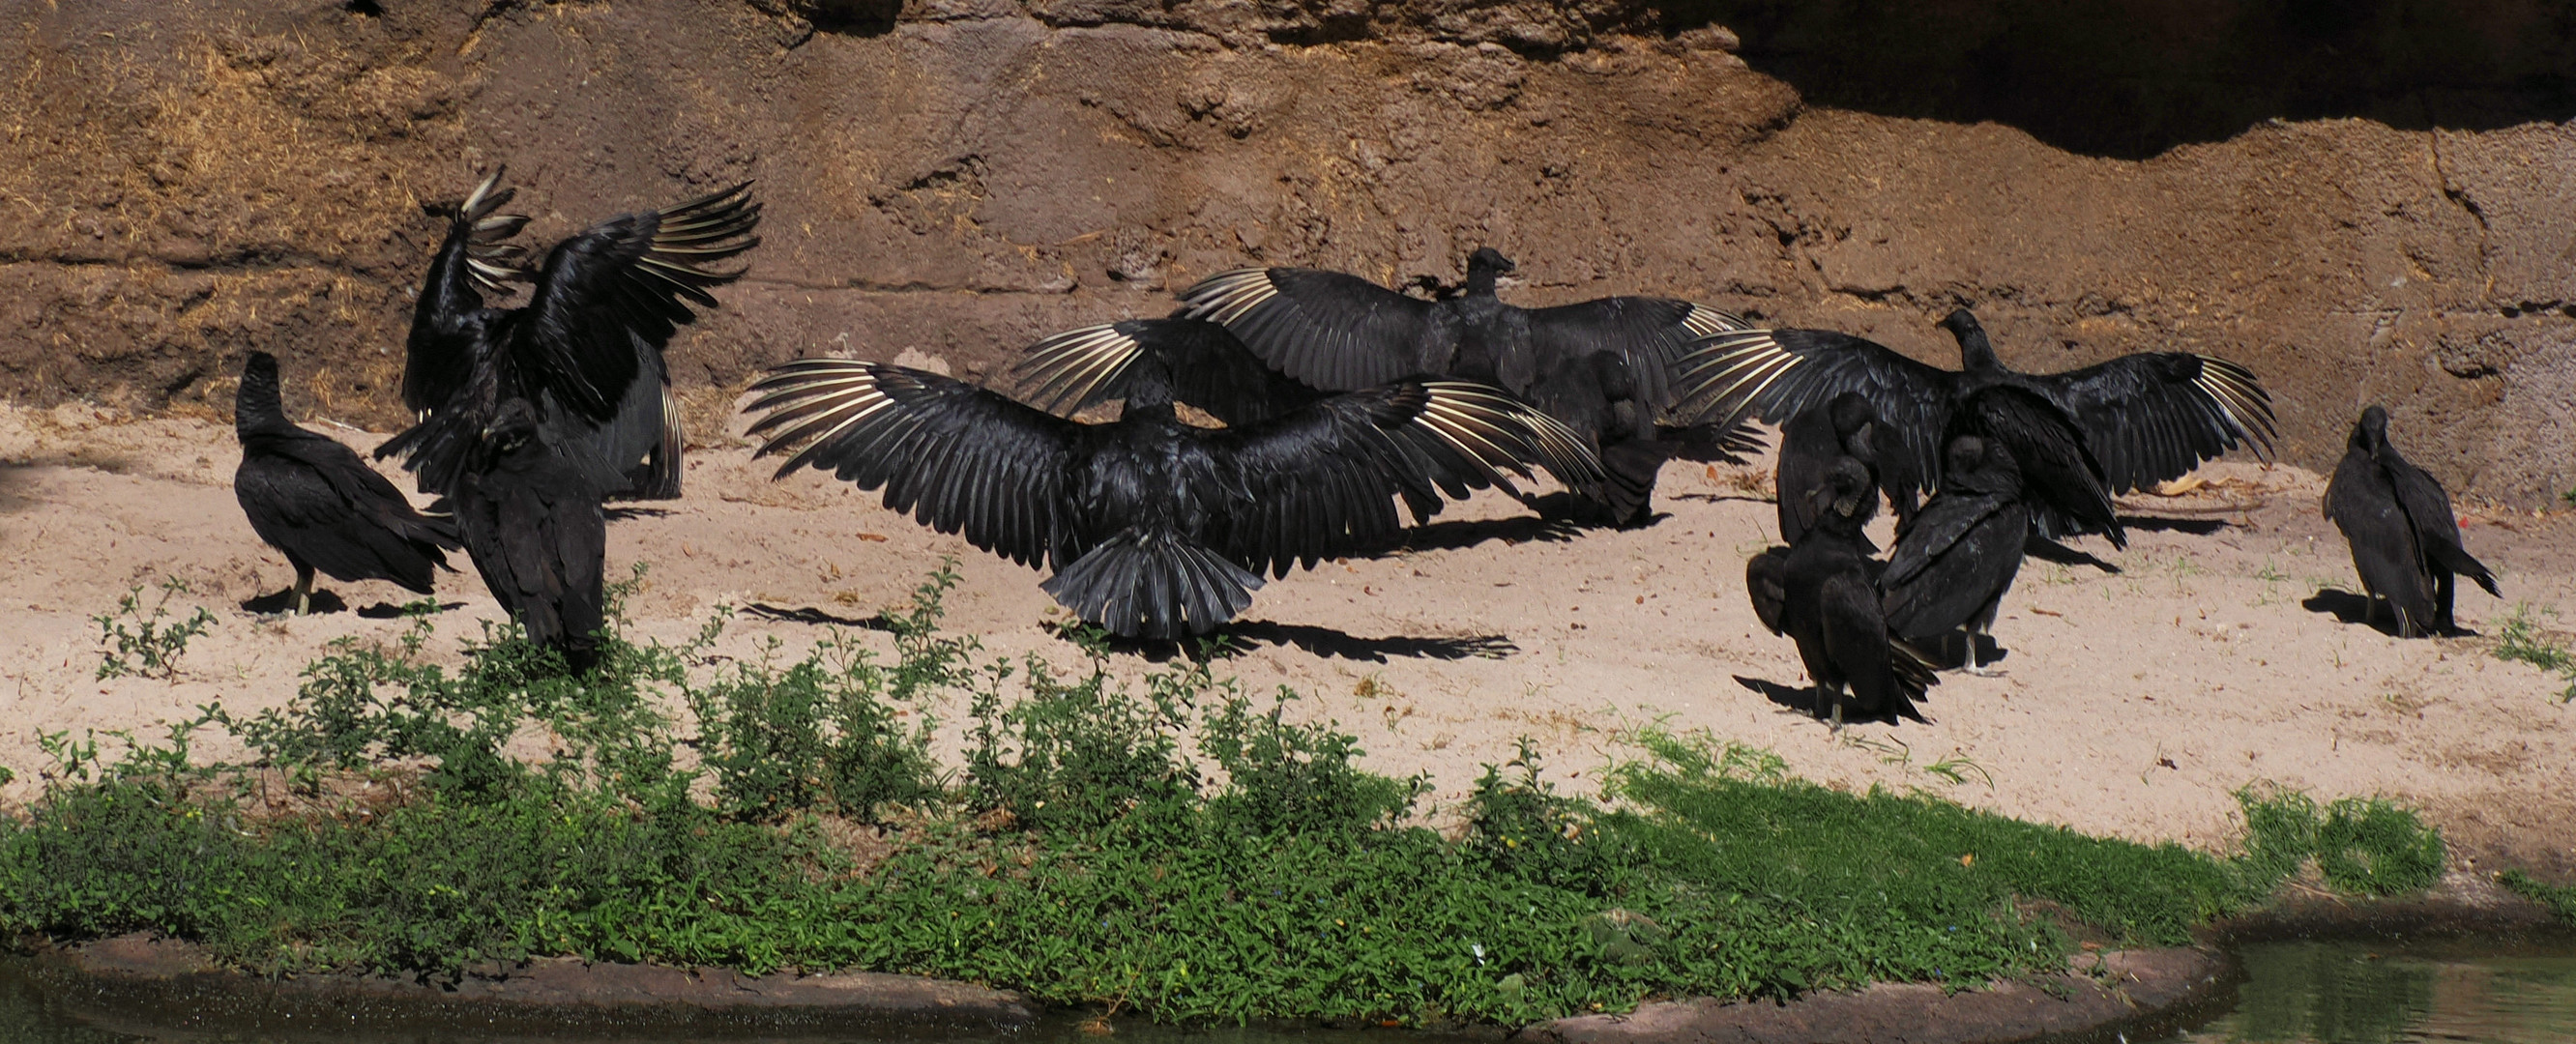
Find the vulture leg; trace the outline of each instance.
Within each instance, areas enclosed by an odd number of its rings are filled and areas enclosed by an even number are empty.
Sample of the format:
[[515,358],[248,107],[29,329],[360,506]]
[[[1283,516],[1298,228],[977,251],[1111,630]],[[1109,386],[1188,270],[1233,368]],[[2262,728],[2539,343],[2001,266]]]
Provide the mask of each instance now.
[[294,610],[295,615],[300,616],[309,615],[310,596],[315,576],[315,567],[301,561],[292,562],[296,571]]

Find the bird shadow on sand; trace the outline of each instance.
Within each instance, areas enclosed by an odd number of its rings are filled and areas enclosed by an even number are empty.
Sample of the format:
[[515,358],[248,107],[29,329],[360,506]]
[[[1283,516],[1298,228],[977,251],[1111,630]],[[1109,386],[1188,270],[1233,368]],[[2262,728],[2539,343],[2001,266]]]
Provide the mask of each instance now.
[[[2302,607],[2314,613],[2333,616],[2342,624],[2363,624],[2388,637],[2399,637],[2394,611],[2372,612],[2372,599],[2367,595],[2334,588],[2325,588],[2301,602]],[[2478,637],[2480,632],[2454,626],[2436,633],[2436,637]]]
[[1776,505],[1776,498],[1745,493],[1709,493],[1691,492],[1670,494],[1670,499],[1696,501],[1713,503],[1733,501]]
[[[1824,715],[1819,712],[1826,710],[1821,690],[1815,686],[1795,688],[1766,680],[1737,675],[1733,679],[1746,688],[1762,695],[1785,712],[1793,712],[1801,717],[1822,721]],[[1883,713],[1879,715],[1849,719],[1846,724],[1900,724],[1898,719],[1893,713]]]
[[1057,637],[1079,644],[1094,645],[1111,654],[1135,656],[1157,664],[1177,659],[1208,661],[1234,658],[1263,645],[1291,646],[1320,657],[1385,663],[1392,657],[1449,660],[1506,658],[1520,650],[1516,644],[1500,634],[1462,637],[1420,637],[1410,636],[1362,637],[1329,627],[1259,621],[1235,621],[1209,633],[1185,640],[1122,638],[1095,631],[1080,635],[1062,623],[1051,621],[1040,626]]
[[2033,531],[2026,539],[2024,552],[2027,556],[2068,567],[2091,566],[2109,574],[2119,574],[2123,571],[2116,565],[2083,551],[2058,542]]
[[889,632],[896,629],[883,613],[860,617],[841,616],[816,607],[787,607],[755,602],[743,606],[742,612],[747,615],[767,620],[823,626],[837,626]]
[[1501,519],[1436,521],[1416,527],[1398,547],[1410,551],[1460,550],[1497,540],[1510,544],[1529,542],[1561,543],[1571,541],[1582,535],[1588,527],[1578,522],[1560,517],[1517,516]]
[[[1909,641],[1905,643],[1919,653],[1937,669],[1944,671],[1963,668],[1968,665],[1969,635],[1963,631],[1953,631],[1944,635],[1935,643]],[[1991,635],[1976,635],[1975,639],[1983,666],[1992,667],[2010,656],[2011,651],[1995,642]]]
[[2210,535],[2232,527],[2236,524],[2220,518],[2184,518],[2165,516],[2119,515],[2118,520],[2123,527],[2134,530],[2156,532],[2177,532],[2192,535]]
[[619,505],[604,507],[602,511],[605,520],[612,522],[639,519],[668,517],[672,511],[664,508]]
[[1240,621],[1219,629],[1217,633],[1240,643],[1292,646],[1316,656],[1384,663],[1391,657],[1443,660],[1503,659],[1519,651],[1519,647],[1503,635],[1480,635],[1461,637],[1421,637],[1411,636],[1361,637],[1334,628],[1263,621]]
[[[295,610],[294,588],[290,587],[275,593],[257,596],[237,603],[239,608],[247,612],[262,615],[290,614]],[[399,619],[415,611],[425,603],[417,601],[403,604],[381,602],[355,609],[356,615],[371,619]],[[340,595],[327,589],[317,589],[311,592],[308,608],[308,615],[327,615],[350,611],[350,607]],[[463,607],[463,602],[432,603],[431,612],[442,612]]]
[[1793,687],[1762,679],[1736,675],[1733,679],[1744,687],[1763,696],[1779,707],[1795,711],[1804,717],[1815,717],[1820,704],[1821,692],[1815,687]]
[[[239,609],[256,614],[269,615],[293,613],[296,599],[292,586],[275,593],[256,596],[238,603]],[[334,592],[324,589],[315,589],[309,595],[308,613],[312,615],[327,615],[348,611],[349,607],[343,598]]]

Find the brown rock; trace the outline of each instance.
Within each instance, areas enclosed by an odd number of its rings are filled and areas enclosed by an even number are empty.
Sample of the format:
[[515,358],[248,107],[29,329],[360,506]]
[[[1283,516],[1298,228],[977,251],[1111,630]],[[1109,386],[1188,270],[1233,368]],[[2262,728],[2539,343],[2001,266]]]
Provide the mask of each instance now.
[[2576,223],[2556,174],[2576,164],[2576,129],[2540,121],[2567,64],[2537,5],[2453,5],[2430,37],[2368,12],[2293,25],[2259,4],[2224,5],[2208,26],[2123,7],[1795,5],[1728,26],[1624,0],[1243,3],[1239,0],[638,0],[613,4],[440,1],[394,4],[0,0],[0,50],[15,56],[0,107],[0,393],[46,405],[69,398],[226,409],[231,375],[251,348],[274,350],[335,417],[389,428],[413,284],[441,229],[422,204],[460,197],[477,171],[507,160],[537,241],[735,178],[758,177],[769,214],[749,278],[672,346],[678,381],[726,386],[799,353],[934,354],[984,373],[1052,329],[1169,310],[1168,290],[1245,262],[1333,267],[1389,282],[1456,278],[1468,250],[1491,243],[1522,262],[1515,302],[1539,306],[1612,293],[1679,294],[1781,323],[1846,329],[1946,365],[1956,360],[1930,323],[1961,303],[1979,308],[2009,363],[2054,370],[2148,348],[2194,348],[2251,364],[2278,394],[2289,460],[2329,465],[2360,402],[2387,402],[2409,452],[2458,492],[2538,507],[2576,474],[2564,404],[2576,390]]

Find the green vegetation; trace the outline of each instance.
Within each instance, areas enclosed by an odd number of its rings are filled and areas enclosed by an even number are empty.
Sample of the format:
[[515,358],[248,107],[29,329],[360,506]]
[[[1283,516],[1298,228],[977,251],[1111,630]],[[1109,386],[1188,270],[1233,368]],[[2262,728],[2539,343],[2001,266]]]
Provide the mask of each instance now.
[[143,606],[144,587],[138,584],[121,597],[117,610],[90,618],[101,627],[102,661],[95,675],[99,681],[130,674],[170,679],[176,672],[176,661],[183,655],[189,642],[217,622],[209,610],[199,605],[185,620],[167,622],[171,597],[190,592],[187,583],[173,577],[159,584],[159,596],[148,609]]
[[2562,921],[2576,924],[2576,886],[2557,886],[2542,882],[2515,868],[2498,875],[2498,881],[2507,888],[2548,908]]
[[2564,645],[2542,637],[2532,619],[2530,606],[2522,603],[2502,624],[2494,655],[2501,659],[2526,663],[2545,671],[2559,674],[2570,683],[2561,695],[2562,702],[2576,701],[2576,657]]
[[[1311,1018],[1515,1024],[1673,995],[1771,996],[1892,978],[1961,984],[2066,966],[2066,918],[2130,944],[2179,944],[2196,924],[2256,902],[2311,861],[2330,884],[2369,892],[2418,887],[2440,869],[2440,839],[2395,806],[2247,792],[2247,851],[2229,860],[2008,820],[1918,792],[1849,794],[1790,778],[1776,756],[1702,736],[1639,731],[1633,759],[1611,767],[1601,802],[1554,793],[1531,746],[1478,780],[1454,838],[1414,824],[1427,783],[1367,772],[1354,735],[1288,719],[1292,693],[1257,700],[1198,660],[1122,683],[1090,641],[1085,669],[988,657],[975,642],[938,632],[945,568],[890,620],[892,656],[838,634],[791,661],[775,642],[745,661],[715,656],[723,614],[682,645],[631,644],[611,627],[598,671],[578,680],[506,627],[486,630],[454,669],[430,662],[426,614],[387,646],[345,640],[307,668],[289,706],[243,717],[212,706],[162,740],[50,737],[48,787],[22,818],[0,818],[0,927],[75,941],[147,928],[203,942],[222,958],[261,972],[343,969],[457,974],[476,962],[550,955],[771,969],[859,968],[967,979],[1179,1021]],[[965,706],[963,764],[945,767],[932,754],[934,706]],[[248,764],[203,764],[190,755],[192,733],[221,728],[253,752]],[[1954,757],[1924,771],[1957,780],[1971,767]]]

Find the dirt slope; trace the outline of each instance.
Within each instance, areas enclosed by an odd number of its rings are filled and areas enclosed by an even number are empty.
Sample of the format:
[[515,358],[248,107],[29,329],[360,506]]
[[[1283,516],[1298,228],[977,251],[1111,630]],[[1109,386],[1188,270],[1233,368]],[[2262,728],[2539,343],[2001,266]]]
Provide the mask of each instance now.
[[1952,351],[1929,323],[1960,303],[1981,309],[2009,362],[2052,369],[2146,348],[2191,347],[2250,363],[2280,392],[2289,461],[2324,466],[2361,403],[2387,401],[2428,466],[2459,490],[2530,508],[2576,482],[2567,403],[2576,397],[2576,232],[2563,173],[2576,165],[2565,56],[2573,29],[2546,4],[2212,5],[2188,19],[2159,4],[1860,4],[1396,3],[1073,0],[298,0],[0,1],[0,393],[42,407],[73,399],[221,417],[242,354],[269,348],[328,416],[389,426],[409,287],[439,231],[423,204],[459,197],[478,170],[507,161],[543,236],[735,178],[758,178],[772,209],[750,277],[674,349],[684,386],[729,387],[759,365],[810,352],[934,356],[973,376],[1053,328],[1168,309],[1168,290],[1243,262],[1331,266],[1394,282],[1455,277],[1468,250],[1491,243],[1522,261],[1525,304],[1638,292],[1686,295],[1777,322],[1848,329],[1945,363]]

